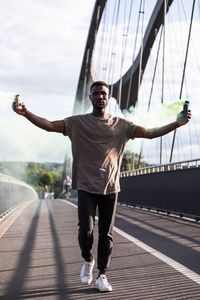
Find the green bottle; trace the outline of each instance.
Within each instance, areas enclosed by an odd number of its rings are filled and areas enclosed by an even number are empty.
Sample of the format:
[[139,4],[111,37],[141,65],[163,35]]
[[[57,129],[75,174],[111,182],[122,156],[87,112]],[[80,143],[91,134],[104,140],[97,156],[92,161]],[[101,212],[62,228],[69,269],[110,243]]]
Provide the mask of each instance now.
[[184,117],[188,117],[187,116],[188,111],[189,101],[186,100],[184,103],[183,108],[183,112],[182,112]]

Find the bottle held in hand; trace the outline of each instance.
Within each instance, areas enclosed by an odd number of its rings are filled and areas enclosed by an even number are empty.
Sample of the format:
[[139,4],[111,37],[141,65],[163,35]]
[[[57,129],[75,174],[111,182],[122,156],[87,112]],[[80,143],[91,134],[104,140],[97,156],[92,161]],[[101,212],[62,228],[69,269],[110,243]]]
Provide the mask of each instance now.
[[187,117],[188,111],[189,101],[186,100],[183,106],[183,109],[182,113],[184,117]]
[[20,110],[22,110],[22,103],[19,98],[19,95],[17,94],[14,99],[14,103],[15,107],[16,108]]

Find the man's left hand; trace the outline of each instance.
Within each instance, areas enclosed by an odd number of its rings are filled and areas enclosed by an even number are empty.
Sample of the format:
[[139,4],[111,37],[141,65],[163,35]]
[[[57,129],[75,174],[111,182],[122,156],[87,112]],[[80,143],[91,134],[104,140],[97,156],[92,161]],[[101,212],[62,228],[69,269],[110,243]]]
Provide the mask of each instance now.
[[179,126],[181,126],[187,124],[191,118],[192,114],[191,116],[191,110],[188,110],[187,114],[185,117],[182,110],[177,117],[177,122],[178,120]]

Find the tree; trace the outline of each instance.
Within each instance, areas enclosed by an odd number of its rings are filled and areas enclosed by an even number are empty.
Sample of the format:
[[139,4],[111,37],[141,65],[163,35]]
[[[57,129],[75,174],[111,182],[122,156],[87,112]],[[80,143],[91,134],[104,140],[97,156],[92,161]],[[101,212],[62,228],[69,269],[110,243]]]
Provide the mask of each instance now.
[[59,194],[61,185],[62,178],[63,164],[55,163],[49,163],[17,162],[0,162],[0,173],[2,173],[14,177],[27,183],[33,187],[40,195],[43,191],[45,185],[49,185],[50,191],[54,192],[55,196]]
[[144,162],[142,162],[142,160],[139,156],[138,154],[128,151],[127,150],[124,154],[122,162],[121,171],[128,171],[144,167]]

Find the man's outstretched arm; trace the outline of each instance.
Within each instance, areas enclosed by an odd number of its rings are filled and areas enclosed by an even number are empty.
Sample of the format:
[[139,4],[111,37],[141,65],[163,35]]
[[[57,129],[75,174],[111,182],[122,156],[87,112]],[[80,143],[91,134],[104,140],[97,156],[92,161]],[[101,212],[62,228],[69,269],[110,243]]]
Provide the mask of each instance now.
[[151,139],[159,137],[164,135],[178,128],[179,127],[184,125],[188,123],[191,117],[191,112],[190,109],[185,117],[180,113],[179,116],[176,121],[168,124],[167,125],[156,128],[153,128],[149,129],[141,126],[137,126],[134,132],[134,138],[144,138]]
[[17,106],[15,102],[13,102],[12,109],[18,114],[23,116],[36,126],[44,130],[52,132],[56,132],[63,133],[65,132],[65,128],[64,121],[62,120],[54,121],[50,121],[44,118],[38,116],[28,111],[24,103],[21,103]]

